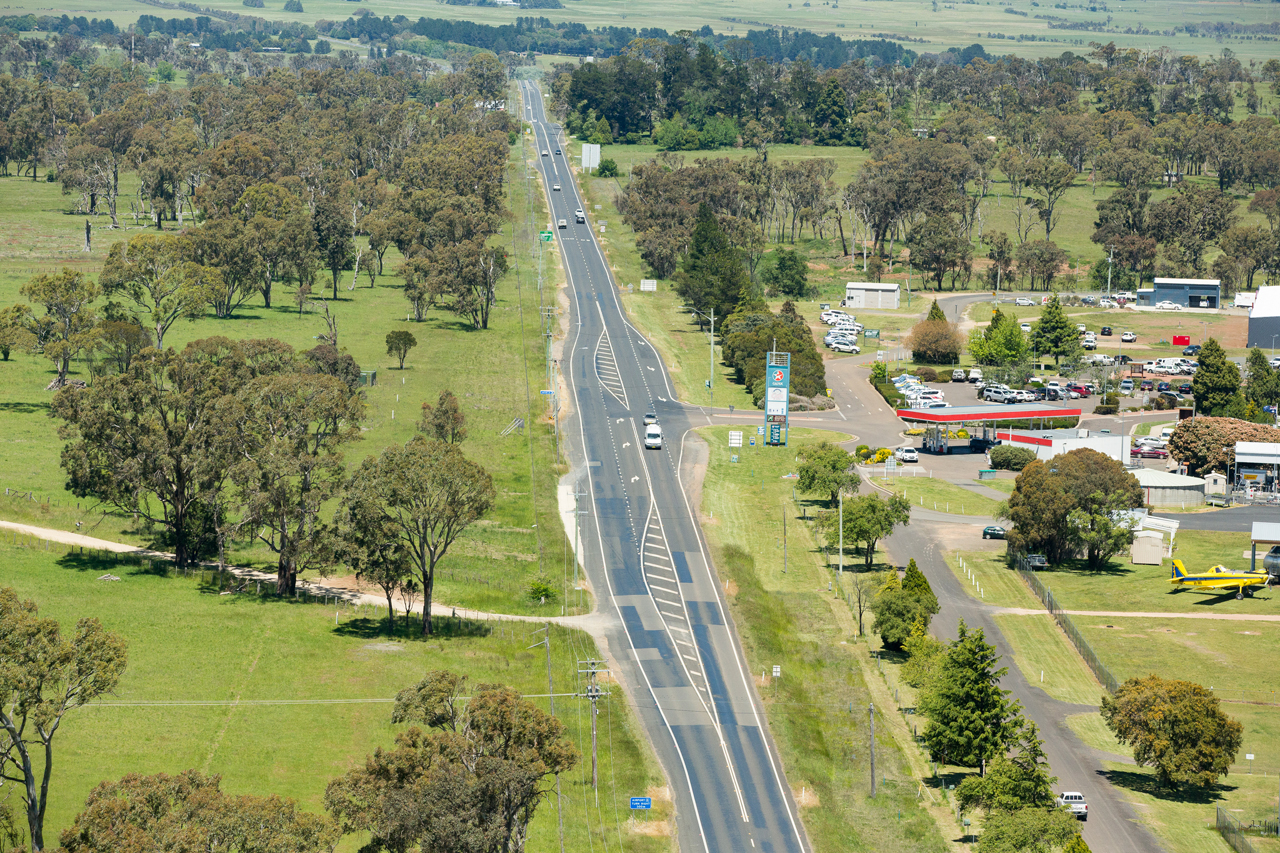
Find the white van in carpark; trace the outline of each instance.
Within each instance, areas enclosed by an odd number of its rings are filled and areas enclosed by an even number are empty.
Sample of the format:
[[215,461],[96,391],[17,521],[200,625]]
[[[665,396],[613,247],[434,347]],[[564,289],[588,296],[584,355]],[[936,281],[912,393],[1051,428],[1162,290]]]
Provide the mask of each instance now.
[[644,444],[645,448],[650,449],[661,449],[662,445],[662,431],[658,424],[654,423],[647,425],[645,429]]

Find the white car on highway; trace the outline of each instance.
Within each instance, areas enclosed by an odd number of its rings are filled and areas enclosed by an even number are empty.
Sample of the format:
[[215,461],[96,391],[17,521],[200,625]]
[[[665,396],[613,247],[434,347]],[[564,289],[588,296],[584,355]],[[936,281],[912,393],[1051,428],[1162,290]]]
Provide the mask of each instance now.
[[1014,302],[1015,306],[1030,307],[1035,305],[1034,300],[1026,297],[1017,297]]

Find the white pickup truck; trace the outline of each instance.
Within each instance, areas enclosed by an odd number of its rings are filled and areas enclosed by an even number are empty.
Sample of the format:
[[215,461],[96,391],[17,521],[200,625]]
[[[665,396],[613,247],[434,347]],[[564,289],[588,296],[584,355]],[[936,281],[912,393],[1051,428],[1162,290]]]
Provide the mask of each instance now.
[[1088,813],[1088,806],[1083,795],[1078,792],[1063,792],[1055,799],[1055,804],[1059,807],[1067,807],[1075,817],[1081,820],[1087,821]]

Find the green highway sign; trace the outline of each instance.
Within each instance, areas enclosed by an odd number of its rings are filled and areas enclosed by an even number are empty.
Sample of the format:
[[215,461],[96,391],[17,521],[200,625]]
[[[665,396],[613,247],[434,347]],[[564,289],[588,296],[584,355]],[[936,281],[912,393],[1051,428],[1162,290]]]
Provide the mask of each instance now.
[[863,339],[878,339],[880,336],[880,329],[866,329],[864,328],[862,332]]
[[551,231],[541,231],[539,237],[544,242],[551,242],[553,235]]

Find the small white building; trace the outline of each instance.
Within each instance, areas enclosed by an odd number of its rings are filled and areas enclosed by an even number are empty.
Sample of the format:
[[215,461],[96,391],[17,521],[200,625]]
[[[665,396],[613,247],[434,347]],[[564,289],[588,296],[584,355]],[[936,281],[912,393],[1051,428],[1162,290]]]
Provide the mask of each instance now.
[[1144,504],[1151,507],[1182,507],[1203,505],[1205,497],[1205,479],[1145,468],[1135,468],[1132,472],[1143,491]]
[[876,283],[866,282],[847,282],[846,287],[846,296],[843,303],[844,307],[858,309],[896,309],[900,307],[901,287],[899,283],[887,282]]
[[1037,459],[1047,461],[1061,454],[1081,448],[1089,448],[1123,463],[1127,461],[1128,439],[1125,435],[1089,431],[1084,429],[1047,430],[1042,432],[997,430],[996,437],[1011,446],[1028,448],[1036,452]]

